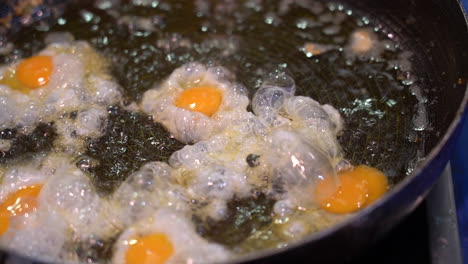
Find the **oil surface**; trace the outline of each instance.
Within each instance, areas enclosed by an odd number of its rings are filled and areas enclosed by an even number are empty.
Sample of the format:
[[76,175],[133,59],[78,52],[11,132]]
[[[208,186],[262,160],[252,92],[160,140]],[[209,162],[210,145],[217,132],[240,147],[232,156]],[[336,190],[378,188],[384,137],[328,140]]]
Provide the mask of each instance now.
[[[330,104],[339,109],[346,123],[344,134],[339,138],[346,157],[354,164],[366,164],[382,170],[394,185],[410,173],[423,153],[425,122],[424,96],[420,92],[409,61],[410,56],[380,25],[372,23],[372,19],[340,4],[304,1],[245,0],[241,1],[213,0],[162,0],[156,1],[144,0],[122,1],[96,1],[92,4],[83,3],[69,10],[52,24],[38,23],[23,28],[9,41],[15,44],[12,51],[0,58],[0,63],[8,63],[33,54],[45,47],[44,39],[49,32],[69,32],[77,39],[88,41],[111,62],[112,72],[124,90],[126,104],[140,100],[144,92],[163,80],[176,68],[188,62],[199,61],[208,65],[220,65],[232,71],[238,81],[246,85],[252,96],[265,77],[272,73],[285,72],[296,81],[299,94],[312,97],[322,104]],[[234,208],[243,208],[244,212],[235,215],[224,223],[215,223],[210,227],[202,226],[202,233],[216,242],[218,230],[226,230],[223,235],[232,237],[231,245],[246,240],[240,251],[244,252],[264,248],[268,240],[268,246],[278,246],[286,240],[276,235],[270,219],[260,219],[271,211],[271,204],[267,200],[261,208],[246,204],[230,204]],[[358,57],[345,54],[351,33],[358,28],[373,31],[377,36],[383,51],[377,56]],[[303,48],[309,42],[331,47],[328,51],[318,55],[308,54]],[[249,237],[234,237],[231,220],[249,232],[258,230]],[[244,221],[245,216],[254,215],[254,222]],[[140,156],[145,152],[141,149],[131,155]],[[182,147],[175,141],[174,148]]]
[[[3,64],[32,54],[44,47],[43,39],[48,32],[59,31],[69,32],[77,39],[87,40],[112,62],[112,72],[124,89],[127,101],[140,100],[142,93],[168,76],[174,69],[187,62],[198,61],[211,65],[221,65],[231,70],[239,81],[244,83],[253,93],[260,84],[263,77],[272,72],[283,71],[293,77],[298,85],[300,94],[310,96],[322,103],[329,103],[340,110],[346,122],[346,128],[340,140],[348,159],[356,164],[365,163],[383,170],[393,183],[398,182],[415,166],[407,161],[418,160],[417,156],[423,145],[424,126],[415,126],[421,106],[415,107],[420,100],[409,88],[414,82],[414,78],[401,59],[404,52],[398,44],[390,41],[391,34],[383,35],[380,25],[373,25],[371,19],[353,14],[353,10],[338,4],[301,1],[262,1],[258,0],[232,1],[152,1],[134,0],[115,5],[116,1],[97,1],[94,5],[86,4],[70,9],[52,25],[38,24],[24,28],[15,37],[13,51],[0,59]],[[373,57],[363,60],[351,60],[342,53],[352,31],[359,27],[371,29],[378,33],[380,39],[389,42],[380,59]],[[335,45],[336,49],[317,56],[309,56],[300,49],[308,42]]]

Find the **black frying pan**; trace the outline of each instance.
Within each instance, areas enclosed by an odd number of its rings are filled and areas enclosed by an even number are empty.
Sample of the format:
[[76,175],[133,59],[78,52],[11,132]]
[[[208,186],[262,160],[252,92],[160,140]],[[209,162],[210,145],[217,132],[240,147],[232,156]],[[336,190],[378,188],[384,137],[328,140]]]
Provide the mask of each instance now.
[[[239,259],[238,262],[253,263],[283,263],[287,261],[293,263],[313,263],[340,262],[351,259],[386,233],[422,201],[446,164],[460,129],[461,118],[465,111],[468,98],[466,84],[468,77],[468,34],[465,17],[459,2],[454,0],[396,0],[392,1],[376,0],[350,0],[341,2],[346,6],[361,14],[365,14],[377,25],[381,25],[385,34],[392,34],[404,48],[414,53],[412,61],[415,71],[419,77],[418,83],[428,100],[426,104],[429,123],[424,132],[417,132],[409,125],[415,113],[415,101],[408,92],[396,93],[404,104],[397,111],[389,112],[387,119],[373,127],[362,126],[358,116],[348,116],[347,130],[340,140],[348,157],[355,163],[368,163],[381,169],[391,176],[394,187],[380,200],[373,205],[361,211],[349,219],[330,228],[314,234],[285,248],[258,252]],[[316,66],[298,60],[295,54],[286,50],[288,42],[284,42],[290,32],[285,29],[271,36],[271,49],[262,54],[247,50],[243,55],[255,65],[261,65],[264,60],[287,61],[291,65],[289,73],[297,80],[303,94],[311,95],[323,103],[327,102],[338,107],[347,107],[353,98],[348,90],[339,90],[330,96],[328,84],[335,78],[327,75]],[[370,96],[386,96],[386,86],[368,82],[358,83],[369,91]],[[1,38],[24,39],[32,32],[13,27],[8,37],[5,31]],[[237,75],[247,79],[252,76],[244,68],[232,69]],[[114,69],[117,73],[126,73],[124,57]],[[372,141],[377,142],[377,146],[370,150],[362,151]],[[260,41],[252,37],[245,39],[246,45]],[[381,149],[381,145],[392,145],[392,149]],[[132,86],[130,81],[118,80],[125,85]],[[172,69],[161,70],[163,76],[168,74]],[[385,154],[374,159],[370,157],[381,152]],[[86,36],[86,29],[76,33]],[[418,154],[426,158],[422,161],[417,159]],[[55,5],[62,1],[49,1]],[[175,28],[181,28],[180,24],[175,23]],[[364,132],[356,135],[357,130]],[[411,172],[413,164],[416,168]],[[309,89],[305,87],[320,87]],[[408,141],[408,136],[414,140]]]

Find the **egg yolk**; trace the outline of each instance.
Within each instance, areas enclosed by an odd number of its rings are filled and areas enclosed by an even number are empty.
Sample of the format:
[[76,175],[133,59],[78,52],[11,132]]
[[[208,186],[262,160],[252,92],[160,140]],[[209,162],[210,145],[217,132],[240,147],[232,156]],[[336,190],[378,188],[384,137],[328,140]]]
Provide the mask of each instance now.
[[321,208],[332,213],[342,214],[343,213],[351,213],[372,203],[384,194],[388,188],[388,184],[386,176],[377,169],[363,165],[359,165],[353,169],[340,172],[338,175],[339,182],[335,182],[334,177],[328,177],[321,181],[316,186],[314,195],[316,201]]
[[220,105],[222,100],[222,94],[220,90],[214,87],[210,86],[201,86],[187,89],[182,92],[177,98],[175,104],[177,107],[193,111],[199,112],[209,117],[218,111]]
[[42,188],[42,183],[37,185],[33,185],[22,188],[15,192],[8,195],[4,201],[0,205],[0,236],[4,234],[8,230],[10,226],[10,217],[22,215],[26,214],[34,210],[37,206],[37,198]]
[[10,224],[10,220],[8,215],[4,213],[0,213],[0,236],[2,236],[9,228]]
[[16,70],[16,79],[20,82],[25,86],[31,89],[38,88],[45,85],[49,82],[53,67],[52,57],[48,56],[39,55],[26,59],[20,63]]
[[22,188],[15,192],[8,195],[4,201],[0,205],[0,214],[6,211],[11,216],[23,215],[32,211],[37,207],[37,198],[42,188],[42,183],[37,185],[33,185]]
[[163,264],[172,256],[174,249],[172,244],[166,235],[159,233],[155,233],[157,234],[153,234],[141,237],[139,239],[130,241],[130,245],[126,253],[126,264]]

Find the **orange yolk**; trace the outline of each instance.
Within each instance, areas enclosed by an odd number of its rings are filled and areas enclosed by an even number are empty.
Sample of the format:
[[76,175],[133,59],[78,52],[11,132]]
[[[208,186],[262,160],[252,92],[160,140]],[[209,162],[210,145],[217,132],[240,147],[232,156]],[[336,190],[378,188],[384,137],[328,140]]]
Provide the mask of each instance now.
[[208,86],[200,86],[198,87],[190,88],[183,91],[176,99],[175,105],[180,108],[189,110],[199,112],[209,117],[218,111],[220,105],[222,100],[222,94],[220,90],[214,87]]
[[42,188],[43,184],[36,184],[38,185],[33,185],[22,188],[15,192],[8,195],[4,201],[0,205],[0,237],[9,229],[10,225],[10,217],[22,215],[26,214],[34,210],[37,206],[37,198]]
[[6,211],[10,216],[14,216],[23,215],[32,211],[37,207],[37,199],[42,187],[42,183],[37,185],[33,185],[22,188],[15,192],[8,195],[4,201],[0,205],[0,214]]
[[10,225],[10,221],[9,216],[5,213],[0,213],[0,237],[8,230]]
[[169,240],[166,235],[159,233],[153,234],[141,237],[135,241],[137,242],[131,241],[130,245],[126,253],[126,264],[163,264],[172,256],[174,249],[172,244]]
[[314,194],[316,201],[321,208],[332,213],[351,213],[372,203],[380,197],[387,191],[388,185],[387,179],[385,175],[377,169],[363,165],[359,165],[353,169],[340,172],[338,175],[339,182],[332,177],[328,177],[318,183]]
[[45,85],[49,82],[53,67],[52,57],[48,56],[39,55],[26,59],[20,63],[16,70],[15,78],[25,86],[31,89],[38,88]]

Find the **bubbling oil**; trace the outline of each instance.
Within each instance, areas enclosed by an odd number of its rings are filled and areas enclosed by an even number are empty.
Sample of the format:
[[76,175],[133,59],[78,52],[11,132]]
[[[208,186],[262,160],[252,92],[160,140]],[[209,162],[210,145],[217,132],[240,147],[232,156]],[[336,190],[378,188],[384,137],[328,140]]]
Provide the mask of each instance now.
[[[165,78],[175,69],[186,63],[197,61],[210,66],[222,66],[233,72],[237,82],[245,84],[252,96],[269,75],[286,74],[295,80],[299,95],[309,96],[321,103],[332,105],[340,111],[346,123],[344,131],[339,139],[347,159],[354,164],[366,164],[380,169],[388,176],[391,184],[395,184],[410,173],[417,164],[423,154],[424,137],[428,124],[425,106],[426,99],[418,85],[417,73],[411,67],[412,54],[394,40],[394,35],[381,25],[374,23],[372,19],[343,4],[301,0],[245,0],[239,1],[217,0],[133,0],[129,1],[101,0],[92,4],[84,3],[66,12],[51,25],[33,24],[20,30],[9,43],[9,50],[0,57],[0,63],[8,63],[36,53],[45,46],[45,38],[52,32],[67,32],[76,39],[86,40],[109,60],[113,75],[123,88],[126,103],[139,102],[146,91]],[[330,226],[341,218],[322,212],[294,212],[271,220],[253,230],[242,243],[233,247],[233,251],[243,254],[268,247],[283,247],[290,240]],[[369,36],[370,47],[352,50],[352,36],[356,32]],[[267,212],[287,210],[283,208],[266,208]],[[244,213],[258,209],[253,206]]]

